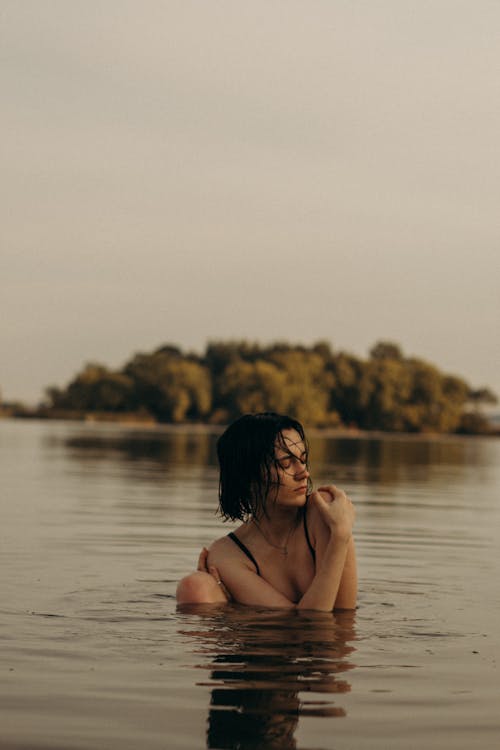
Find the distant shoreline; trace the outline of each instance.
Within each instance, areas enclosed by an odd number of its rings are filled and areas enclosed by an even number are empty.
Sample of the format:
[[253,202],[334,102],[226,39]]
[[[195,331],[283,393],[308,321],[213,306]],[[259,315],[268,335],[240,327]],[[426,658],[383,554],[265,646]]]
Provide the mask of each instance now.
[[[21,413],[9,413],[9,409],[0,411],[0,420],[35,421],[52,421],[71,422],[90,425],[113,425],[135,429],[144,429],[161,432],[172,432],[187,433],[220,434],[227,425],[207,422],[189,422],[175,423],[159,422],[149,415],[129,413],[122,414],[108,413],[88,413],[66,412],[49,413],[41,410],[26,410]],[[490,432],[465,434],[459,433],[385,431],[379,429],[373,430],[368,430],[355,427],[307,427],[307,435],[312,436],[332,437],[350,439],[366,439],[401,438],[415,440],[470,438],[500,438],[500,429],[495,425]]]

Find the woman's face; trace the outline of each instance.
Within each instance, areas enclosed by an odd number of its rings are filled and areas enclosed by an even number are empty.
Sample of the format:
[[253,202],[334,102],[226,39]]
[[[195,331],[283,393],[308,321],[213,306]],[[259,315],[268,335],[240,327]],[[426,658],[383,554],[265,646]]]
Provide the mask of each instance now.
[[304,505],[307,496],[309,472],[307,468],[308,457],[305,444],[297,431],[293,429],[286,429],[278,436],[275,445],[275,467],[276,491],[272,499],[275,504],[296,507]]

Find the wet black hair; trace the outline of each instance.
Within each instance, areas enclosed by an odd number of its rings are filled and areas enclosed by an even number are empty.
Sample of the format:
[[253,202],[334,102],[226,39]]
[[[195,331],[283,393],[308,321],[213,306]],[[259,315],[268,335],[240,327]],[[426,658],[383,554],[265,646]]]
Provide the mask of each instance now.
[[276,465],[275,450],[276,442],[281,443],[287,451],[282,435],[283,430],[293,429],[297,431],[307,448],[304,430],[300,423],[292,418],[271,412],[255,414],[246,414],[231,424],[220,437],[217,442],[217,452],[220,469],[219,494],[219,512],[224,520],[245,520],[261,511],[266,512],[266,502],[272,487],[276,487],[276,476],[271,472]]

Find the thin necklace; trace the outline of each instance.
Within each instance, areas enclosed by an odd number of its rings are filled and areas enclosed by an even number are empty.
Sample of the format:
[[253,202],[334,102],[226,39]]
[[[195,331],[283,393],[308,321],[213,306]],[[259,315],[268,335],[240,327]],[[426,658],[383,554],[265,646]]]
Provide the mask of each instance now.
[[288,557],[288,544],[292,533],[296,525],[295,523],[291,526],[287,536],[285,542],[284,546],[277,545],[270,540],[265,532],[261,528],[257,521],[252,517],[252,521],[267,543],[272,547],[278,550],[284,557]]

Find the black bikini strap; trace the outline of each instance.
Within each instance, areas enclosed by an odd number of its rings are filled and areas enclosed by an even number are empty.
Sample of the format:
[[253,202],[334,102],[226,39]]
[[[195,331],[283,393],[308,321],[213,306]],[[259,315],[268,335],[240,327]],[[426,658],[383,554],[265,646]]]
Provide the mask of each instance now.
[[303,523],[306,541],[314,562],[315,560],[315,551],[310,540],[307,524],[306,516],[307,512],[307,501],[303,511]]
[[260,577],[260,572],[258,564],[254,557],[250,551],[233,532],[229,532],[227,536],[231,538],[243,552],[251,561],[254,565],[257,573]]

